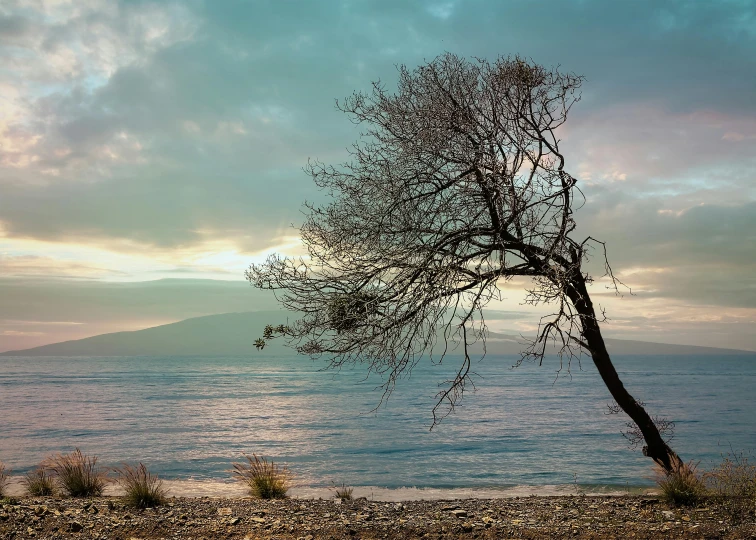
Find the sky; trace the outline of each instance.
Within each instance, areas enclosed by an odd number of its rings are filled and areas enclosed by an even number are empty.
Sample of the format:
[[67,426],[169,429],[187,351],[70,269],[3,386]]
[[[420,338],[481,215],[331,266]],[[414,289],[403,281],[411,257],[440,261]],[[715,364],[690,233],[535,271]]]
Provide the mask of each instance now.
[[[334,100],[368,88],[373,79],[394,86],[399,63],[414,67],[445,52],[490,59],[515,54],[585,76],[583,95],[561,133],[567,166],[586,195],[586,205],[576,214],[580,233],[605,240],[614,270],[634,291],[617,298],[599,286],[591,292],[610,317],[603,329],[611,337],[756,350],[756,1],[456,0],[232,1],[3,0],[0,4],[0,352],[110,331],[142,328],[204,314],[269,308],[272,301],[244,283],[243,270],[274,252],[298,253],[302,202],[325,200],[302,169],[310,156],[331,164],[342,161],[359,131],[334,106]],[[521,283],[510,283],[490,313],[491,328],[531,332],[540,313],[522,305]]]

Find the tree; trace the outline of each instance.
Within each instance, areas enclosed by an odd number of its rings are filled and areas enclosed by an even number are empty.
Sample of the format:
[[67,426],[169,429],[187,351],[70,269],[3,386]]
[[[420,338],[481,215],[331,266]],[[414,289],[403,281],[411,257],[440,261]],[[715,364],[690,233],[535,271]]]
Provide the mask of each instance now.
[[471,345],[485,341],[487,332],[483,308],[500,294],[499,284],[514,278],[530,279],[527,303],[554,305],[554,313],[541,321],[538,333],[521,358],[542,362],[554,343],[562,360],[588,353],[619,408],[628,415],[645,441],[644,452],[669,473],[683,465],[641,403],[628,393],[610,360],[588,290],[592,277],[582,268],[592,249],[601,250],[607,276],[616,291],[618,284],[607,261],[603,243],[592,238],[574,239],[573,209],[581,193],[567,170],[556,132],[580,97],[582,77],[537,65],[518,57],[470,61],[448,53],[414,70],[400,66],[397,92],[389,93],[380,81],[336,105],[365,130],[350,150],[351,160],[336,167],[312,160],[305,170],[333,200],[325,205],[306,204],[306,219],[300,230],[308,257],[290,258],[273,255],[263,264],[251,266],[245,276],[256,287],[274,290],[284,306],[302,315],[292,326],[269,327],[258,347],[276,335],[285,335],[298,352],[317,358],[326,356],[333,367],[359,362],[384,376],[384,392],[390,393],[398,377],[409,372],[422,356],[445,355],[457,346],[463,359],[456,375],[440,393],[434,412],[434,424],[452,409],[470,381]]

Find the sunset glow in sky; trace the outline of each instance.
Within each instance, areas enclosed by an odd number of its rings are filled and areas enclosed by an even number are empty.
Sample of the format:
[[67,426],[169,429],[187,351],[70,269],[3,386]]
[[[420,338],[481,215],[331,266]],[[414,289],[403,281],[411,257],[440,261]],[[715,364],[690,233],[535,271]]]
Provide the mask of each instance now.
[[[390,89],[396,82],[396,64],[415,66],[444,52],[490,58],[511,53],[586,76],[583,95],[561,133],[568,168],[588,199],[577,215],[578,233],[606,240],[614,269],[636,294],[615,298],[598,284],[593,292],[611,319],[605,327],[608,336],[756,350],[756,1],[457,0],[229,1],[4,0],[0,5],[0,351],[169,322],[198,315],[255,309],[272,305],[244,282],[243,269],[272,252],[297,253],[301,202],[324,200],[301,168],[310,156],[332,164],[343,160],[358,131],[333,103],[381,78]],[[494,329],[531,330],[539,313],[522,306],[521,283],[510,283],[490,322]]]

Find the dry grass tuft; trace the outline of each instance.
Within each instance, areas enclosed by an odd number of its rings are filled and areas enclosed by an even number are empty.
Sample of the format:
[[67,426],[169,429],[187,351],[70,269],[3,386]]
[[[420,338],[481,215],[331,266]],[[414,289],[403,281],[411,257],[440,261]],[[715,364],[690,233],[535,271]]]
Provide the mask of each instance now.
[[662,470],[657,470],[657,483],[661,490],[662,499],[668,503],[677,506],[693,506],[699,503],[707,494],[706,486],[697,470],[698,463],[689,462],[688,464],[683,464],[676,469],[668,473]]
[[756,465],[749,463],[748,457],[742,453],[736,453],[733,449],[724,455],[721,463],[711,471],[705,474],[703,478],[712,496],[720,501],[733,519],[742,519],[747,517],[756,510]]
[[233,463],[235,479],[248,485],[250,495],[263,499],[279,499],[286,498],[286,494],[291,484],[291,474],[286,466],[281,467],[273,462],[269,462],[263,457],[259,457],[253,453],[252,457],[244,455],[248,463]]
[[4,492],[9,482],[9,476],[10,472],[2,461],[0,461],[0,498],[4,497]]
[[163,482],[157,476],[150,473],[144,465],[141,463],[135,467],[125,464],[120,468],[115,469],[117,476],[116,481],[125,491],[125,503],[130,506],[138,508],[148,508],[162,505],[165,501],[166,495],[166,491],[163,486]]
[[54,478],[44,466],[40,466],[26,474],[22,481],[26,488],[27,493],[32,496],[50,496],[55,494],[56,488]]
[[89,497],[101,495],[107,482],[107,478],[104,472],[97,465],[97,457],[84,455],[77,447],[74,452],[65,455],[58,454],[47,459],[43,465],[53,474],[62,490],[71,497]]
[[339,486],[334,483],[332,490],[333,490],[335,497],[344,501],[352,500],[354,488],[343,483]]

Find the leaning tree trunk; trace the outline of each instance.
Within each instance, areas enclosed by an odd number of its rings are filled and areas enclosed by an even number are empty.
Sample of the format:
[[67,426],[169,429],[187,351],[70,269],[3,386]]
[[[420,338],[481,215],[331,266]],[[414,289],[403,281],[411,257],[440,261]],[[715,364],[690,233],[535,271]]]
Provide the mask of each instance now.
[[682,460],[667,444],[663,439],[656,425],[644,408],[625,388],[612,363],[602,336],[593,305],[588,293],[584,276],[578,271],[572,279],[568,291],[568,295],[580,317],[582,328],[582,337],[588,347],[594,363],[603,381],[618,405],[632,420],[639,428],[644,438],[646,445],[643,449],[644,455],[650,457],[668,473],[678,470],[683,466]]

